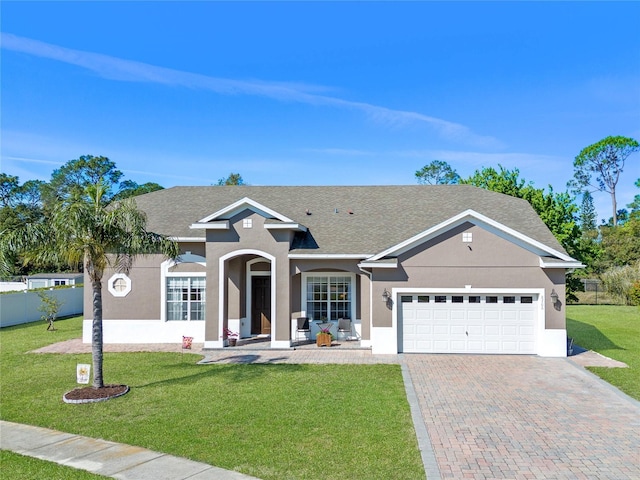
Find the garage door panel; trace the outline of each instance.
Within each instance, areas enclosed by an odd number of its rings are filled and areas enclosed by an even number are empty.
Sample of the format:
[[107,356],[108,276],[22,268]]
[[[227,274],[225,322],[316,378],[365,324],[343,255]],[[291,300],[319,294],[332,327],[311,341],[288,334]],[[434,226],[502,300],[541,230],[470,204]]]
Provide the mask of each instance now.
[[433,318],[436,320],[448,320],[449,318],[449,313],[451,313],[447,310],[440,309],[436,309],[433,313]]
[[431,325],[418,325],[415,330],[417,331],[415,333],[419,336],[429,335],[429,336],[433,334],[433,326]]
[[500,326],[498,325],[486,325],[485,328],[485,335],[490,336],[496,336],[500,335]]
[[519,329],[518,334],[521,336],[532,336],[536,333],[535,332],[534,328],[531,326],[520,326]]
[[484,315],[484,319],[487,320],[499,320],[500,318],[500,312],[497,310],[491,309],[487,309],[483,311]]
[[538,312],[538,296],[534,296],[533,303],[519,303],[520,299],[516,295],[516,303],[485,303],[484,297],[481,302],[468,303],[469,296],[465,294],[463,303],[425,303],[409,302],[401,303],[402,339],[402,350],[406,352],[455,353],[488,353],[531,354],[536,352],[536,328]]
[[467,316],[470,321],[473,320],[482,321],[484,318],[483,312],[480,310],[474,309],[468,311],[468,315]]
[[448,335],[450,327],[446,325],[434,325],[433,328],[433,334],[436,335]]
[[480,337],[484,335],[484,327],[481,325],[476,326],[474,325],[470,325],[467,330],[469,337]]
[[501,344],[501,352],[499,353],[518,353],[518,342],[516,341],[503,341]]
[[503,325],[501,329],[501,334],[504,336],[516,336],[518,333],[518,329],[517,325]]
[[451,335],[456,336],[464,336],[466,331],[465,326],[461,325],[452,325],[450,329],[450,331]]

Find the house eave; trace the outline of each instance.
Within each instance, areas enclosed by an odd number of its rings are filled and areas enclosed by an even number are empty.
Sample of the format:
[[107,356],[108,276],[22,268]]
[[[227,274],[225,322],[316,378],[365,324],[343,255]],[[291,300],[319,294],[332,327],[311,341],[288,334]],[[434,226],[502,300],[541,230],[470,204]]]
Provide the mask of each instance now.
[[290,259],[354,259],[356,260],[368,258],[372,255],[362,254],[289,254],[288,257]]
[[397,259],[393,259],[384,261],[367,261],[359,263],[358,266],[360,269],[365,268],[388,269],[394,269],[398,267],[398,263]]
[[206,242],[206,238],[204,237],[177,237],[173,236],[175,237],[169,237],[170,240],[178,242]]
[[191,224],[190,227],[192,229],[219,230],[229,230],[229,223],[228,219],[223,221],[211,222],[199,222]]
[[303,226],[298,223],[265,223],[264,228],[268,230],[291,230],[303,232],[307,232],[307,227]]
[[571,269],[584,268],[587,266],[576,260],[570,261],[560,261],[556,259],[550,260],[545,260],[544,258],[540,258],[540,267],[544,269]]

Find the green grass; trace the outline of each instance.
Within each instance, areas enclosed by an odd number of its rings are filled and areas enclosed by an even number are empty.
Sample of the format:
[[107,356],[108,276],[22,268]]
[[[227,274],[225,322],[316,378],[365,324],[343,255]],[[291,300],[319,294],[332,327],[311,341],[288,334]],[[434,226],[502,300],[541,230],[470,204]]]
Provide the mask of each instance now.
[[0,463],[2,471],[0,478],[27,480],[95,480],[109,478],[100,475],[96,475],[83,470],[78,470],[73,468],[42,460],[17,454],[10,451],[0,450]]
[[0,329],[0,415],[5,420],[41,426],[83,435],[136,445],[238,471],[264,479],[305,479],[348,478],[352,479],[425,478],[399,365],[297,365],[275,364],[225,365],[196,365],[197,355],[176,353],[106,353],[104,363],[105,383],[127,383],[132,389],[125,396],[105,402],[79,405],[62,403],[62,394],[75,387],[76,363],[91,363],[90,355],[26,354],[31,350],[51,343],[81,336],[81,317],[56,322],[57,332],[47,332],[43,323]]
[[589,367],[589,370],[634,398],[640,400],[640,311],[638,307],[596,305],[590,306],[567,306],[567,330],[568,336],[573,338],[576,344],[627,364],[630,368],[615,368]]

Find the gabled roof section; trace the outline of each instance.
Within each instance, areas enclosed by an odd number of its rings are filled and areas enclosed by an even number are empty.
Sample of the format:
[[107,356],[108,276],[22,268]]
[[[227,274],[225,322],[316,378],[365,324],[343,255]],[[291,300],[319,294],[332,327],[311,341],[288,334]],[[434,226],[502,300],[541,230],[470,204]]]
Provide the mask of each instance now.
[[561,260],[555,266],[568,261],[575,268],[580,263],[568,255],[488,217],[471,209],[468,209],[418,234],[367,259],[366,263],[371,264],[387,257],[396,257],[458,226],[468,222],[476,225],[542,257],[551,257]]
[[247,209],[251,210],[267,218],[273,218],[285,223],[295,223],[293,220],[247,197],[245,197],[233,203],[198,221],[197,223],[205,223],[217,220],[227,220],[231,218],[235,215]]

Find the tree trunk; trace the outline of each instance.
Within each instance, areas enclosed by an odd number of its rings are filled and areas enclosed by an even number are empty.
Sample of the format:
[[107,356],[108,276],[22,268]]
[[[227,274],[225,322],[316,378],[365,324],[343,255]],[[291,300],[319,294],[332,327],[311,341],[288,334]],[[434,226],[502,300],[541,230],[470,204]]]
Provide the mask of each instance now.
[[92,331],[92,350],[93,372],[93,388],[101,388],[104,386],[103,377],[103,337],[102,314],[102,288],[101,279],[92,279],[93,316]]
[[610,194],[611,194],[613,213],[612,219],[613,226],[617,226],[617,205],[615,193],[615,189],[612,189]]

